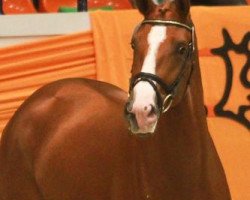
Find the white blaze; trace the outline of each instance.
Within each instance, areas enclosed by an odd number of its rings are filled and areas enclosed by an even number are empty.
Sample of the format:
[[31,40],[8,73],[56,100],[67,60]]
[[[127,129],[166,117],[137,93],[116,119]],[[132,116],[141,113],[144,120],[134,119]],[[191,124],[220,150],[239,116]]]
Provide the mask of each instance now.
[[153,0],[153,3],[157,5],[159,4],[158,1],[159,0]]
[[[156,73],[156,59],[159,48],[162,42],[166,39],[167,35],[166,36],[167,27],[165,26],[153,26],[151,29],[150,33],[148,35],[148,42],[149,46],[147,54],[143,63],[142,69],[142,73],[143,72],[154,74]],[[151,105],[154,101],[155,97],[155,92],[152,87],[148,82],[141,81],[135,86],[134,91],[135,98],[137,103],[139,101],[140,102],[150,101]]]
[[156,64],[156,58],[160,45],[166,38],[166,31],[167,27],[165,26],[153,26],[151,29],[150,33],[148,35],[148,41],[149,47],[148,52],[143,64],[142,71],[142,72],[146,72],[155,74]]
[[[152,26],[147,39],[149,47],[148,48],[147,54],[143,63],[142,70],[142,72],[154,74],[156,73],[156,61],[159,48],[162,43],[167,37],[167,28],[166,26],[162,26],[154,25],[156,26]],[[141,80],[134,88],[134,99],[133,110],[134,110],[137,117],[137,122],[138,120],[142,121],[146,117],[141,113],[144,112],[145,108],[151,106],[149,105],[155,106],[156,100],[156,94],[153,88],[148,82],[142,81]],[[154,129],[156,124],[151,128]],[[139,117],[139,116],[143,116],[143,118]]]

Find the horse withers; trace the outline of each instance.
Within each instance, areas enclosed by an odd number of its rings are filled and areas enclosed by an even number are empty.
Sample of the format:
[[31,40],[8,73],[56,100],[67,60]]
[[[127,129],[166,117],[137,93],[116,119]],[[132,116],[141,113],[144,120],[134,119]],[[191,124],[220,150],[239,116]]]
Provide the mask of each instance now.
[[128,100],[126,92],[110,84],[84,79],[71,79],[61,80],[47,85],[40,89],[25,101],[9,122],[2,136],[0,150],[0,200],[132,200],[141,200],[145,199],[160,200],[227,200],[231,199],[224,172],[216,150],[207,129],[206,116],[203,103],[203,96],[197,50],[195,31],[189,12],[190,5],[188,0],[167,0],[160,4],[152,0],[137,0],[136,5],[145,18],[136,28],[131,43],[134,53],[129,95]]

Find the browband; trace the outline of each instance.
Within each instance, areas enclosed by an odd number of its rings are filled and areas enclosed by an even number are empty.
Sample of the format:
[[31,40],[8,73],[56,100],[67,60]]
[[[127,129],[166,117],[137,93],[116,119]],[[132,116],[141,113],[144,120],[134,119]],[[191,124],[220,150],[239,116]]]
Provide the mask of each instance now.
[[173,25],[183,27],[192,32],[193,28],[193,27],[187,25],[176,21],[168,20],[144,20],[143,19],[142,24],[160,24],[169,25]]
[[193,51],[195,50],[195,43],[194,45],[195,37],[195,30],[194,26],[190,26],[186,24],[176,21],[170,20],[162,20],[158,19],[160,20],[155,19],[157,20],[151,19],[153,20],[147,19],[149,20],[144,20],[141,22],[141,26],[143,24],[154,24],[152,25],[158,24],[167,25],[165,26],[171,25],[178,26],[186,29],[192,33],[192,37]]

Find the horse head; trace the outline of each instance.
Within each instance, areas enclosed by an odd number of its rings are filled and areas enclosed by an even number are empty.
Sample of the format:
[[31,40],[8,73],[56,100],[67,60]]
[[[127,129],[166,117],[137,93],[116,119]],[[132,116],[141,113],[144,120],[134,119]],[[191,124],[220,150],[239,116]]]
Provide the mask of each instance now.
[[126,117],[129,122],[131,132],[136,135],[150,135],[155,132],[159,118],[164,114],[167,115],[167,111],[178,105],[182,100],[187,88],[192,72],[193,61],[195,45],[195,36],[193,24],[191,20],[189,12],[190,8],[190,4],[188,0],[166,0],[160,3],[155,0],[136,0],[135,2],[140,12],[144,15],[144,19],[136,28],[132,37],[131,43],[134,53],[130,82],[129,97],[125,109]]

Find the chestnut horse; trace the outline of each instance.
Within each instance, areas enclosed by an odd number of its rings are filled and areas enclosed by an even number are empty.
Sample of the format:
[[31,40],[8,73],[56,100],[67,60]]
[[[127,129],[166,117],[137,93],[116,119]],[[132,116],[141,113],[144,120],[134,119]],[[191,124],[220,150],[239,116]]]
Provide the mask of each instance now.
[[[130,93],[128,101],[126,92],[109,84],[92,80],[82,79],[73,79],[61,80],[47,85],[35,92],[17,111],[6,127],[2,136],[0,151],[0,200],[141,200],[145,199],[160,200],[230,200],[231,198],[223,169],[217,153],[208,131],[204,106],[201,79],[197,53],[195,33],[189,12],[190,5],[188,0],[168,0],[160,4],[150,0],[137,0],[137,7],[145,18],[136,28],[131,42],[134,52]],[[127,123],[124,116],[124,109],[126,117]]]

